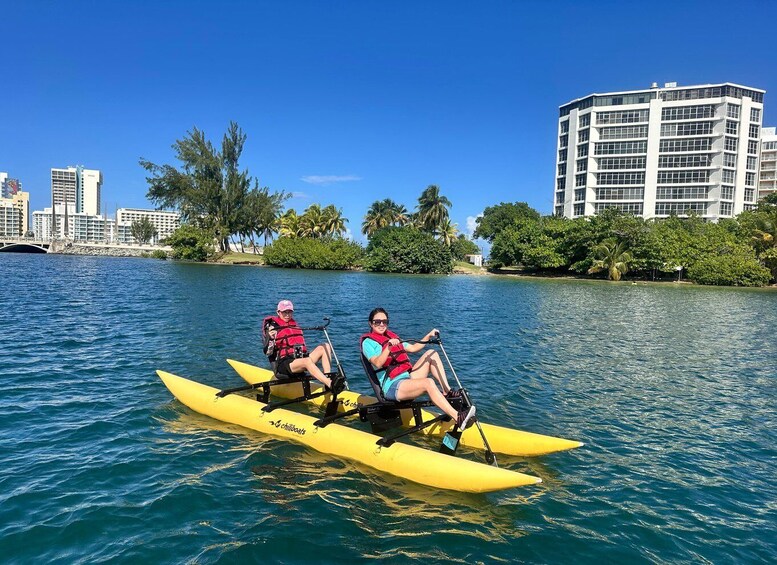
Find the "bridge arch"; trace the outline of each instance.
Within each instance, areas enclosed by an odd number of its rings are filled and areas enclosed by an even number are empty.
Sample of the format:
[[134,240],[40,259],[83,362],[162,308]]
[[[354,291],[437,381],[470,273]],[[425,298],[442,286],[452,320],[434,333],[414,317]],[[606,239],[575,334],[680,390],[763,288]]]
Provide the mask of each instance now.
[[0,245],[0,252],[34,253],[48,253],[47,249],[41,246],[36,245],[28,243],[9,243],[5,245]]

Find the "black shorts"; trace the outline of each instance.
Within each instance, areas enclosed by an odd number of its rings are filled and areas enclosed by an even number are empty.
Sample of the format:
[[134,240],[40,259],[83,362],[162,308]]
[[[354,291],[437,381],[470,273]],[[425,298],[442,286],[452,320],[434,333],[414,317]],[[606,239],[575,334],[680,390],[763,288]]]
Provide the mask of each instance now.
[[277,362],[276,367],[276,375],[282,378],[286,376],[286,378],[305,374],[304,370],[298,373],[293,373],[291,370],[289,365],[297,358],[294,357],[286,357]]

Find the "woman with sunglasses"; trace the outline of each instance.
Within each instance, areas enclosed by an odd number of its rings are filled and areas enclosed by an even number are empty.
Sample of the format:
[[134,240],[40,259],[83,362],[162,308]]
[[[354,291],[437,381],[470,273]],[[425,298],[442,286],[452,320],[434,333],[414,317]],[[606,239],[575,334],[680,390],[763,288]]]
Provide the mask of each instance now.
[[[403,401],[412,400],[426,393],[435,405],[455,420],[460,429],[466,429],[476,421],[474,405],[457,412],[448,400],[461,397],[461,391],[451,389],[448,384],[443,365],[438,353],[434,351],[427,351],[415,364],[411,363],[407,353],[415,353],[424,348],[426,344],[418,342],[414,343],[402,342],[398,335],[388,329],[389,318],[384,308],[375,308],[370,312],[369,321],[371,331],[361,337],[361,352],[370,362],[375,371],[385,398],[392,401]],[[427,341],[438,333],[433,328],[420,342]],[[438,382],[445,394],[437,387]]]
[[[295,374],[307,372],[331,390],[333,380],[324,373],[331,373],[331,351],[328,344],[320,344],[310,352],[307,351],[303,332],[294,319],[294,306],[290,300],[282,300],[278,303],[277,316],[266,317],[263,324],[264,351],[274,368],[276,375],[280,378],[287,378]],[[336,378],[335,386],[341,390],[345,383],[338,382],[343,379]],[[320,360],[324,372],[316,366]]]

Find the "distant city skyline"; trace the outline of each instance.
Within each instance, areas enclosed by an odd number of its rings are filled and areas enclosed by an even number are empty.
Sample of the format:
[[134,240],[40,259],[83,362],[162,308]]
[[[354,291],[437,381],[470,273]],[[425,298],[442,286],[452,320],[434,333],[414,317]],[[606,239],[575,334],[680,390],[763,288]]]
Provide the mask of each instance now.
[[[265,186],[293,194],[286,206],[301,211],[314,202],[342,207],[350,232],[359,239],[362,219],[372,201],[390,197],[413,209],[423,188],[435,183],[452,202],[451,218],[465,234],[486,206],[522,200],[545,214],[552,213],[559,105],[591,93],[648,88],[652,82],[686,85],[731,82],[765,90],[763,127],[777,125],[771,99],[777,92],[772,29],[777,7],[771,3],[702,2],[639,4],[546,2],[541,3],[496,2],[483,5],[454,2],[394,3],[390,5],[350,2],[336,4],[259,2],[254,4],[188,3],[174,0],[160,4],[14,3],[4,6],[4,79],[16,86],[0,90],[0,170],[21,181],[35,211],[51,205],[49,169],[78,163],[103,172],[102,208],[152,208],[139,158],[176,165],[170,145],[196,126],[217,144],[232,119],[249,135],[241,164]],[[58,22],[75,16],[87,35],[63,42]],[[712,30],[729,30],[725,41],[716,41]]]

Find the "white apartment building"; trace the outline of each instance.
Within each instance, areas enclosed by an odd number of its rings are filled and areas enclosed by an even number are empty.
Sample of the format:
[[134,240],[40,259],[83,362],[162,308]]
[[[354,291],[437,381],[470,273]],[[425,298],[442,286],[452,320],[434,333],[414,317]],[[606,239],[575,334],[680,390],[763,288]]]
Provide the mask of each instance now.
[[687,215],[691,211],[712,221],[733,216],[755,206],[764,90],[728,83],[679,87],[674,83],[666,83],[662,89],[655,82],[650,89],[596,94],[572,101],[560,107],[554,199],[554,214],[571,218],[593,215],[611,207],[647,218]]
[[[115,239],[115,220],[99,215],[94,215],[75,211],[75,205],[69,205],[66,214],[64,205],[57,205],[55,209],[57,220],[57,238],[67,238],[79,242],[104,243],[113,243]],[[51,208],[46,208],[42,211],[33,211],[33,231],[37,239],[50,240],[52,220]],[[67,232],[65,232],[65,218],[67,218]]]
[[91,170],[78,166],[61,169],[57,168],[51,168],[52,204],[55,208],[59,205],[74,205],[75,212],[96,215],[100,214],[101,200],[101,189],[103,180],[102,173],[98,170]]
[[147,218],[155,228],[157,232],[156,236],[152,239],[152,243],[156,243],[172,234],[180,225],[180,213],[175,211],[167,211],[129,208],[119,208],[116,214],[117,222],[120,227],[119,237],[121,241],[121,226],[130,226],[134,222]]
[[21,191],[14,193],[10,198],[0,198],[0,214],[2,214],[0,221],[0,235],[11,236],[17,237],[26,234],[29,229],[29,193]]
[[772,127],[762,129],[760,156],[760,168],[758,190],[758,198],[759,200],[770,194],[777,192],[777,128]]

